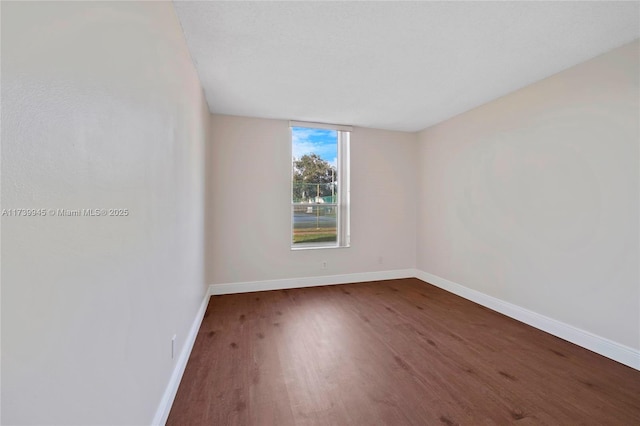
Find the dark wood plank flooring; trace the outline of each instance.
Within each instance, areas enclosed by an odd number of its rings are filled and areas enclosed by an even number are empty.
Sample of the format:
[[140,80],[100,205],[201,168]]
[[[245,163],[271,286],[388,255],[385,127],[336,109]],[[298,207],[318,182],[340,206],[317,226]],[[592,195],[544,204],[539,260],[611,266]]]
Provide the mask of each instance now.
[[211,299],[169,417],[167,425],[511,425],[640,425],[640,372],[487,309],[416,279],[408,279],[218,296]]

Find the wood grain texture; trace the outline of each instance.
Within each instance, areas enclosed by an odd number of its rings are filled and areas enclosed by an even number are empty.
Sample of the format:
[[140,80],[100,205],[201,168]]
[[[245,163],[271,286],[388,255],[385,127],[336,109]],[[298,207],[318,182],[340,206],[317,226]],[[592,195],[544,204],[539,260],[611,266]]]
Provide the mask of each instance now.
[[640,372],[413,278],[343,285],[216,296],[212,296],[169,417],[167,425],[503,425],[508,424],[539,425],[640,425]]

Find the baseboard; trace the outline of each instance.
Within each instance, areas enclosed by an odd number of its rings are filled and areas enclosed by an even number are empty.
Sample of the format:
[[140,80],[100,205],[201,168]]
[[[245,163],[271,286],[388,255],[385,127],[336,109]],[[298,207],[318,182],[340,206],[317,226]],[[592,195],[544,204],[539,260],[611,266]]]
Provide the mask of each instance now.
[[493,310],[539,329],[562,339],[566,340],[640,371],[640,351],[551,318],[469,288],[435,275],[417,269],[416,277],[426,282]]
[[469,288],[435,275],[415,269],[396,270],[286,279],[217,284],[210,285],[195,318],[153,420],[153,425],[164,425],[166,422],[205,312],[209,301],[209,296],[238,293],[319,286],[416,277],[421,280],[510,317],[585,348],[640,371],[640,351],[551,318]]
[[270,280],[232,283],[218,284],[213,284],[209,286],[209,293],[212,295],[218,295],[284,289],[298,288],[351,283],[373,281],[416,277],[416,269],[404,269],[402,270],[395,270],[371,272],[324,276]]
[[168,384],[163,395],[160,403],[156,411],[152,424],[154,426],[165,426],[180,383],[204,316],[209,301],[210,295],[208,291],[205,295],[187,336],[184,344],[176,363]]

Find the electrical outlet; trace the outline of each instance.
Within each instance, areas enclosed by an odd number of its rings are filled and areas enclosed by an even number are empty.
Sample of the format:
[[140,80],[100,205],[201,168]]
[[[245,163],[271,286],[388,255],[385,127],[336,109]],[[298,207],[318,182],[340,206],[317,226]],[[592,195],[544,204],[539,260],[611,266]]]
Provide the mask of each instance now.
[[321,269],[327,269],[328,267],[328,262],[326,260],[321,262]]
[[174,334],[171,340],[171,359],[174,359],[175,357],[175,343],[177,335]]
[[378,259],[378,264],[381,264],[379,265],[383,264],[383,256],[379,256]]

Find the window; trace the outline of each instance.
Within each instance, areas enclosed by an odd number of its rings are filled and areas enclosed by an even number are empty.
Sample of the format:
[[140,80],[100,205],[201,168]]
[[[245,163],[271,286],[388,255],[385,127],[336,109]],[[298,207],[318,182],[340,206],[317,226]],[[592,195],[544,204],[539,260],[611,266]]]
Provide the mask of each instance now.
[[290,122],[291,132],[292,160],[291,207],[292,223],[292,234],[291,249],[316,248],[348,247],[350,243],[349,220],[349,143],[350,127],[312,123],[294,122]]

